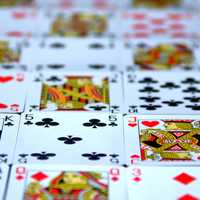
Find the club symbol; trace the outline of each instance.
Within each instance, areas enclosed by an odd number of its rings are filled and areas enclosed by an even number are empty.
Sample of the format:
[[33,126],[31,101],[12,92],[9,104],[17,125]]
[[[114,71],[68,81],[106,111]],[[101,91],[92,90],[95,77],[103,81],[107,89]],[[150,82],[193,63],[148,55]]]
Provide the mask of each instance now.
[[144,43],[139,43],[137,46],[140,48],[144,48],[148,47],[148,45]]
[[83,126],[95,128],[101,127],[105,127],[106,125],[106,123],[102,123],[99,119],[90,119],[89,122],[83,123]]
[[115,105],[114,105],[110,107],[114,110],[118,110],[119,108],[119,106]]
[[180,86],[175,84],[172,82],[166,82],[165,84],[160,86],[161,88],[174,89],[180,88]]
[[34,110],[36,110],[40,107],[37,105],[31,105],[30,108]]
[[107,109],[107,107],[102,105],[93,105],[95,106],[90,106],[88,107],[96,111],[101,111],[105,109]]
[[65,44],[57,42],[55,43],[53,43],[49,46],[52,48],[66,48],[65,45]]
[[153,89],[155,88],[148,86],[150,87],[145,87],[144,89],[140,89],[139,92],[143,92],[152,93],[157,93],[160,91],[157,89]]
[[195,96],[191,97],[186,97],[183,99],[188,100],[193,103],[196,103],[200,102],[200,97],[196,97]]
[[139,106],[134,105],[130,105],[129,108],[129,112],[138,112],[138,111],[137,107]]
[[89,47],[89,48],[96,49],[104,49],[105,48],[103,44],[97,43],[92,43],[94,44],[90,44]]
[[67,135],[69,136],[56,138],[60,141],[64,141],[64,144],[71,144],[69,145],[74,144],[77,142],[82,140],[82,138],[78,137],[74,137],[71,135]]
[[196,104],[192,105],[187,105],[184,107],[188,108],[192,108],[191,109],[196,111],[200,111],[200,105]]
[[160,97],[155,97],[149,96],[147,97],[141,97],[138,99],[144,100],[146,102],[151,103],[155,102],[155,101],[160,99]]
[[56,76],[51,76],[51,77],[46,80],[48,81],[55,82],[59,82],[63,79],[61,79]]
[[53,70],[57,69],[61,69],[65,67],[65,65],[61,64],[50,64],[46,66],[50,69],[55,69]]
[[191,94],[196,93],[200,93],[200,90],[198,88],[194,87],[189,87],[186,89],[182,91],[185,93],[193,93]]
[[47,160],[51,157],[55,157],[57,155],[53,153],[40,152],[42,153],[35,153],[31,154],[32,157],[36,157],[38,161],[39,160]]
[[113,158],[115,158],[119,157],[119,154],[110,154],[109,156]]
[[110,154],[109,156],[111,157],[110,161],[113,163],[119,163],[119,158],[118,160],[119,154]]
[[183,104],[183,102],[181,101],[169,100],[171,101],[164,101],[161,103],[166,104],[171,107],[175,107],[181,105],[179,104]]
[[2,68],[5,69],[9,70],[14,68],[14,65],[13,65],[5,64],[7,65],[2,65]]
[[187,84],[191,84],[191,85],[195,84],[199,84],[200,82],[195,79],[191,77],[189,78],[187,78],[180,83]]
[[6,126],[11,127],[9,126],[14,126],[14,124],[10,122],[5,123],[7,124],[3,124]]
[[44,126],[45,128],[49,128],[51,126],[57,126],[60,124],[58,122],[54,122],[52,118],[43,118],[42,121],[34,123],[38,126]]
[[89,68],[94,69],[101,69],[105,68],[105,65],[97,64],[91,64],[90,63]]
[[149,104],[147,105],[143,105],[139,106],[142,108],[146,108],[146,110],[152,111],[153,110],[157,110],[157,108],[161,108],[163,106],[157,105]]
[[118,126],[115,122],[111,122],[109,125],[109,126],[113,127]]
[[19,154],[19,157],[24,158],[25,158],[29,155],[27,154],[26,154],[22,153],[24,154]]
[[28,120],[28,121],[25,122],[24,125],[29,125],[27,126],[34,124],[32,122]]
[[155,80],[150,77],[145,77],[144,79],[139,81],[139,83],[152,84],[158,83],[159,82]]
[[82,156],[88,158],[88,159],[93,161],[100,160],[102,158],[107,156],[108,155],[103,153],[91,152],[93,153],[88,153],[82,154]]
[[192,70],[192,66],[186,65],[182,67],[184,68],[183,69],[188,71],[191,70]]
[[4,158],[8,157],[8,154],[0,154],[0,158]]

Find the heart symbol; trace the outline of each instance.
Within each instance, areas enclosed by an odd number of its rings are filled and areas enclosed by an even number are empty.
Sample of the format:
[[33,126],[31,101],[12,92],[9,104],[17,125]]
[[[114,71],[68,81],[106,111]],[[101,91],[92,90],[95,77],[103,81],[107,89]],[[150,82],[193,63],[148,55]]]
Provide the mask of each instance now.
[[128,126],[133,127],[134,127],[138,124],[136,123],[129,123]]
[[8,106],[6,104],[0,103],[0,109],[6,109]]
[[135,154],[134,154],[129,157],[132,159],[139,159],[141,157],[139,155]]
[[10,81],[14,79],[13,76],[0,76],[0,83],[5,83]]
[[142,121],[142,124],[149,127],[153,127],[158,125],[159,123],[159,121]]

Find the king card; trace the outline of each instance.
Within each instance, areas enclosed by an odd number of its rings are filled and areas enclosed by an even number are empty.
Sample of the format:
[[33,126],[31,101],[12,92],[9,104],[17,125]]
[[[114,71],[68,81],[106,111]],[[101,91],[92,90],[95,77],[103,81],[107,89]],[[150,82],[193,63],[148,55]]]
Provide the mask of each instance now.
[[0,165],[3,164],[11,164],[12,162],[14,150],[17,138],[18,129],[20,118],[20,116],[16,114],[0,114]]

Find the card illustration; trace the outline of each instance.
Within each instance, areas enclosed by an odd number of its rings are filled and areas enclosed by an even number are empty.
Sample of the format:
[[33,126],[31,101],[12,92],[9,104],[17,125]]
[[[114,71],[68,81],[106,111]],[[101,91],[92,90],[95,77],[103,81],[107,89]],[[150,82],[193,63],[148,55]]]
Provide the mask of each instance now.
[[179,68],[183,68],[188,67],[186,68],[191,68],[194,63],[195,59],[193,50],[186,44],[178,43],[173,44],[167,43],[162,43],[154,46],[150,46],[146,44],[140,44],[136,49],[136,51],[134,55],[134,63],[140,66],[141,69],[146,70],[168,70],[179,67]]
[[66,17],[65,15],[61,14],[55,17],[55,18],[51,25],[50,31],[50,35],[65,36],[65,37],[70,36],[85,37],[89,35],[101,36],[102,35],[106,32],[108,24],[107,19],[108,18],[104,15],[80,12],[78,12]]
[[109,85],[108,78],[103,78],[99,81],[95,80],[92,76],[66,76],[63,83],[59,84],[48,85],[48,83],[44,83],[42,88],[42,92],[40,106],[40,111],[45,109],[50,110],[67,110],[71,111],[74,110],[78,110],[82,111],[87,110],[91,106],[95,106],[98,104],[104,105],[104,107],[109,105]]
[[109,188],[108,181],[108,173],[99,172],[69,171],[65,171],[57,173],[53,171],[54,172],[45,172],[39,171],[29,175],[26,184],[24,194],[24,200],[42,199],[46,200],[55,199],[66,199],[73,200],[77,199],[88,200],[95,199],[108,200],[109,192],[108,193]]
[[166,120],[140,121],[139,126],[140,124],[140,138],[141,158],[142,160],[163,161],[189,161],[200,160],[200,121],[190,120]]
[[144,7],[157,8],[165,8],[171,6],[179,6],[181,4],[181,0],[162,0],[164,1],[158,0],[132,0],[132,5],[137,7],[146,6]]
[[18,48],[12,48],[9,43],[8,41],[2,41],[1,39],[0,44],[0,63],[8,63],[19,62],[20,58],[20,49]]

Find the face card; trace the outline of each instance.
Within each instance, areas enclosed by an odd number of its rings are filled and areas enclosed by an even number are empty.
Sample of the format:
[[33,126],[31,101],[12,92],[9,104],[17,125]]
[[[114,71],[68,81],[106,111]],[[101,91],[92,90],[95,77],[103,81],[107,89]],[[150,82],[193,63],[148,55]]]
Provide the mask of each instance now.
[[6,189],[5,187],[7,183],[8,173],[8,166],[6,165],[0,165],[0,185],[1,183],[0,192],[0,198],[3,199],[5,198],[5,189]]
[[[32,163],[63,164],[70,163],[74,164],[109,165],[109,164],[118,165],[123,163],[123,157],[124,153],[123,144],[123,128],[121,115],[109,114],[74,112],[69,113],[61,112],[56,113],[42,112],[35,112],[33,113],[26,113],[22,115],[21,124],[16,147],[14,163],[26,163],[30,164]],[[34,138],[40,138],[39,141]]]
[[14,194],[17,199],[28,199],[32,200],[36,198],[53,199],[82,199],[86,200],[93,199],[109,200],[119,198],[124,200],[124,176],[125,174],[123,169],[119,167],[82,166],[76,165],[77,166],[69,165],[56,165],[52,166],[46,165],[21,165],[13,167],[10,180],[11,179],[6,200],[12,199]]
[[110,13],[104,10],[101,10],[95,9],[91,11],[91,9],[82,9],[74,8],[66,12],[63,11],[58,9],[53,12],[47,13],[43,21],[41,21],[42,24],[41,29],[39,29],[42,35],[45,35],[61,37],[76,37],[80,38],[89,37],[112,37],[115,35],[116,31],[116,18]]
[[196,7],[199,3],[199,1],[197,0],[195,2],[191,3],[191,1],[185,0],[162,0],[164,1],[156,0],[126,0],[125,3],[125,4],[130,5],[136,8],[148,8],[165,9],[169,8],[174,9],[190,9],[195,8],[194,3],[197,4]]
[[16,6],[29,6],[35,1],[33,0],[15,0],[9,1],[5,0],[1,0],[0,5],[0,7],[8,7],[13,6],[11,7]]
[[19,115],[9,114],[0,114],[0,164],[10,164],[12,163],[13,155],[17,137],[19,123],[20,117]]
[[149,166],[137,166],[131,167],[127,170],[128,191],[129,195],[129,199],[138,199],[142,200],[151,199],[159,199],[162,194],[162,199],[166,200],[170,199],[185,200],[185,199],[198,200],[200,195],[199,188],[199,178],[200,180],[199,171],[199,167],[163,167],[153,166],[155,167]]
[[200,85],[198,73],[192,72],[179,72],[178,76],[173,72],[138,72],[134,73],[127,73],[125,76],[125,113],[150,114],[170,114],[174,115],[181,114],[198,114],[200,110],[199,97],[199,83]]
[[140,38],[144,39],[157,38],[161,38],[159,39],[166,38],[170,39],[177,38],[182,38],[182,39],[199,37],[199,33],[197,29],[198,19],[196,15],[186,11],[168,10],[164,12],[157,10],[150,10],[140,9],[136,11],[130,11],[132,10],[125,11],[121,14],[123,21],[122,36],[127,39],[136,39]]
[[125,120],[125,144],[127,159],[128,164],[133,164],[137,162],[174,165],[177,164],[181,165],[187,164],[191,165],[195,164],[199,164],[200,158],[200,118],[196,116],[183,115],[179,115],[171,117],[166,115],[142,116],[127,115],[124,120]]
[[0,38],[0,53],[1,51],[0,60],[0,64],[9,64],[18,63],[20,60],[21,49],[21,45],[18,39],[18,42],[17,39]]
[[27,85],[26,84],[28,79],[27,78],[27,74],[19,72],[1,72],[0,77],[0,93],[5,95],[1,95],[0,98],[0,113],[19,113],[23,112],[25,104],[26,90]]
[[135,42],[126,42],[123,52],[123,63],[126,67],[127,71],[142,70],[159,70],[157,71],[164,70],[198,70],[200,65],[198,56],[200,52],[199,47],[195,43],[188,40],[180,40],[176,39],[168,40],[151,40],[143,39],[145,40],[140,39]]
[[31,83],[30,92],[28,94],[26,106],[26,111],[30,112],[35,110],[46,111],[97,111],[119,113],[122,109],[123,100],[120,91],[122,91],[121,78],[120,73],[92,73],[78,72],[70,73],[68,72],[64,74],[62,73],[44,73],[39,76],[35,74]]
[[1,9],[0,13],[0,17],[3,18],[6,23],[2,23],[0,30],[2,35],[15,37],[30,36],[34,35],[37,32],[35,32],[37,29],[37,14],[35,10],[33,9],[28,8],[25,10],[22,8],[13,8],[11,9]]

